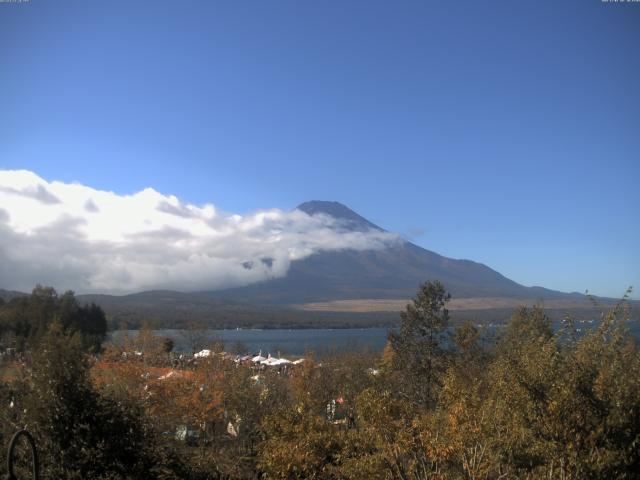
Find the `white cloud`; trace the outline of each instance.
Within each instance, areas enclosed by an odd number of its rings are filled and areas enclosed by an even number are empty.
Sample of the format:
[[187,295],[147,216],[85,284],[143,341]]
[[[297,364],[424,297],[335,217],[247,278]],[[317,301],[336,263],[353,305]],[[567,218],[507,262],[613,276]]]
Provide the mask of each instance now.
[[174,196],[161,194],[150,187],[132,195],[120,195],[74,183],[48,182],[30,171],[0,171],[0,288],[29,290],[37,283],[84,292],[123,293],[156,288],[168,288],[186,291],[228,288],[286,275],[291,261],[307,257],[322,250],[354,249],[358,250],[379,249],[399,239],[396,235],[376,230],[350,231],[340,221],[324,215],[310,216],[301,211],[263,210],[242,216],[221,212],[212,204],[201,206],[184,203]]

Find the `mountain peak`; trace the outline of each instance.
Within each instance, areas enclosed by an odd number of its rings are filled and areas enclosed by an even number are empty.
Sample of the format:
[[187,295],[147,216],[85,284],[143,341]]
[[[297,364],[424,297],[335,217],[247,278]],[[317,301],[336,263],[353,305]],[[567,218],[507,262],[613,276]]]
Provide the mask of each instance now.
[[332,201],[311,200],[300,204],[296,208],[312,216],[318,214],[325,214],[341,220],[345,220],[349,223],[356,229],[367,229],[384,230],[379,227],[358,214],[340,202]]

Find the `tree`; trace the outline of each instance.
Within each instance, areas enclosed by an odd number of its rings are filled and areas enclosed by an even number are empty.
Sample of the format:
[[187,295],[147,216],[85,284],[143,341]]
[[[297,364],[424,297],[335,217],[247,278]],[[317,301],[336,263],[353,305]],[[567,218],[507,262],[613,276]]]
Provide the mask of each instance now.
[[402,321],[399,331],[392,331],[389,335],[389,341],[394,353],[395,368],[402,373],[402,388],[409,397],[415,402],[422,405],[432,405],[435,401],[435,393],[439,375],[444,371],[444,352],[442,347],[443,335],[448,325],[449,317],[448,311],[445,307],[451,297],[440,282],[427,282],[420,287],[417,295],[401,314]]
[[333,478],[346,478],[356,480],[379,478],[394,480],[420,480],[449,478],[442,475],[444,466],[449,460],[452,450],[445,442],[442,432],[442,423],[432,410],[416,409],[415,405],[400,397],[390,390],[381,390],[374,388],[365,388],[358,397],[356,404],[357,417],[356,422],[357,428],[348,430],[340,454],[336,455],[339,461],[338,469],[339,474]]
[[492,410],[485,400],[491,387],[487,373],[491,357],[480,345],[481,333],[475,326],[467,322],[457,327],[452,337],[454,354],[450,360],[448,370],[444,376],[439,398],[438,410],[441,414],[444,426],[443,435],[452,451],[448,468],[454,478],[466,478],[478,480],[499,478],[502,473],[498,467],[500,463],[495,451],[491,428],[493,419]]
[[86,478],[151,478],[147,475],[154,463],[149,451],[150,444],[139,408],[120,399],[116,400],[100,394],[93,385],[89,373],[89,364],[78,332],[67,335],[59,322],[54,322],[44,336],[36,352],[23,389],[24,397],[19,400],[25,413],[24,424],[28,424],[38,441],[42,464],[47,478],[75,479]]
[[174,350],[175,344],[174,339],[171,337],[164,337],[160,338],[162,350],[163,352],[168,354]]
[[491,391],[487,398],[494,428],[494,438],[502,459],[515,473],[536,478],[639,478],[640,462],[640,375],[640,352],[625,327],[629,317],[616,307],[604,316],[599,326],[582,337],[562,331],[552,336],[548,320],[539,309],[521,309],[515,313],[498,348],[498,354],[490,369]]
[[0,317],[0,330],[13,334],[15,341],[15,345],[18,349],[23,350],[36,344],[45,333],[52,322],[57,321],[66,332],[79,332],[81,336],[81,342],[85,350],[95,351],[99,350],[106,335],[107,325],[105,314],[100,307],[94,304],[80,305],[72,291],[68,291],[59,297],[54,288],[37,285],[30,296],[16,297],[3,307]]

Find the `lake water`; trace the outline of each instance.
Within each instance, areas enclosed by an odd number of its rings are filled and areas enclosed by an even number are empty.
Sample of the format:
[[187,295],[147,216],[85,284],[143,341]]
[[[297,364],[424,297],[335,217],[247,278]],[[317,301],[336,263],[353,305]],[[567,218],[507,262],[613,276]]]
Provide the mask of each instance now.
[[[261,351],[266,356],[269,352],[273,355],[302,355],[311,350],[318,352],[334,349],[340,350],[369,348],[381,351],[386,341],[388,328],[364,328],[362,329],[275,329],[207,330],[195,333],[189,331],[165,329],[153,331],[156,335],[172,338],[175,343],[174,350],[184,352],[191,350],[192,341],[190,337],[199,337],[195,343],[199,343],[202,348],[206,348],[218,339],[223,340],[226,351],[235,351],[238,344],[242,344],[248,352],[255,353]],[[127,335],[132,338],[138,335],[136,330],[119,330],[111,333],[112,340],[118,343]]]
[[[273,355],[303,355],[308,351],[314,351],[319,353],[333,349],[339,350],[367,348],[380,351],[384,348],[389,328],[365,328],[361,329],[283,329],[263,330],[253,329],[231,330],[205,330],[194,333],[188,331],[166,329],[153,331],[156,335],[170,337],[175,341],[174,351],[187,352],[191,350],[192,338],[198,337],[197,342],[200,348],[207,348],[217,339],[223,340],[226,351],[235,351],[238,344],[242,344],[248,352],[255,353],[261,351],[265,355],[269,353]],[[137,331],[131,330],[127,331],[120,330],[111,332],[111,340],[117,343],[122,341],[126,334],[133,339],[137,336]],[[634,336],[640,340],[640,324],[636,322],[629,322],[629,329]],[[582,333],[596,326],[597,322],[590,323],[586,322],[576,324]],[[489,335],[497,332],[500,327],[492,326],[487,328]],[[559,328],[559,323],[553,326]]]

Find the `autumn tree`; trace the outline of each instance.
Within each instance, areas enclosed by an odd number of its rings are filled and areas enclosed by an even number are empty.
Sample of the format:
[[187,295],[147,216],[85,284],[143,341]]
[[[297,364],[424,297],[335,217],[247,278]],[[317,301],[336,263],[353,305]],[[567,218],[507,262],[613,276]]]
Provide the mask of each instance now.
[[626,322],[623,310],[616,307],[605,315],[597,328],[580,338],[572,332],[561,331],[552,336],[548,321],[540,309],[520,309],[514,316],[498,349],[498,354],[491,370],[492,390],[487,397],[494,419],[494,436],[501,451],[503,464],[515,474],[531,475],[535,478],[637,478],[640,464],[640,392],[640,355],[634,340],[625,329]]
[[492,356],[481,345],[481,331],[469,322],[456,327],[452,339],[453,354],[446,372],[443,377],[443,384],[440,392],[437,412],[442,428],[441,434],[449,449],[450,454],[446,467],[448,475],[454,478],[467,478],[477,480],[501,478],[500,463],[496,455],[491,407],[486,401],[491,386],[487,372]]
[[356,403],[356,428],[347,431],[335,470],[340,473],[336,478],[347,478],[355,480],[364,480],[374,478],[401,480],[409,479],[422,480],[445,478],[443,472],[452,450],[448,445],[442,433],[443,428],[438,416],[426,409],[416,409],[415,404],[397,395],[390,389],[367,388],[358,395]]

